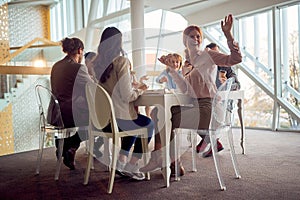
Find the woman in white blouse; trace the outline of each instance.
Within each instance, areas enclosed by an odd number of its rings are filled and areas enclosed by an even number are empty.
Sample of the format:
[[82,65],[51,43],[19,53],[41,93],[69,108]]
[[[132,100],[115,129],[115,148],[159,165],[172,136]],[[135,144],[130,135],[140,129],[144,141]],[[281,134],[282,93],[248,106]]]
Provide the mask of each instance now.
[[[98,53],[93,62],[96,77],[100,84],[111,96],[115,109],[115,113],[118,125],[120,130],[132,130],[144,127],[148,128],[148,134],[149,142],[153,134],[154,125],[151,119],[136,112],[134,105],[134,101],[148,88],[145,84],[138,88],[133,88],[130,73],[131,64],[128,58],[124,57],[124,52],[122,49],[122,34],[116,27],[108,27],[103,31],[98,49]],[[124,137],[121,142],[121,149],[119,158],[117,162],[117,170],[122,173],[129,176],[134,179],[141,180],[145,178],[144,174],[140,172],[138,167],[137,162],[142,156],[142,148],[141,139],[136,137]],[[134,144],[133,154],[129,162],[127,160],[130,149]],[[110,125],[103,130],[106,131],[110,131]]]

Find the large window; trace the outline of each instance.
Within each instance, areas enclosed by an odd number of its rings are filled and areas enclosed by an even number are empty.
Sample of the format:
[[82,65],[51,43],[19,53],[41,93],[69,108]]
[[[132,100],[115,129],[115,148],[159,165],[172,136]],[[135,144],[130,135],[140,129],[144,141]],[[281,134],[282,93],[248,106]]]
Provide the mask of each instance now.
[[[246,93],[245,123],[247,127],[276,128],[299,129],[299,111],[300,91],[299,84],[300,80],[299,69],[299,28],[300,8],[299,3],[291,5],[272,9],[262,12],[237,18],[235,22],[234,30],[235,38],[239,43],[243,56],[243,62],[237,66],[237,72],[243,89]],[[226,41],[219,24],[214,24],[203,28],[206,35],[206,40],[217,42],[224,52],[228,52]]]
[[[245,109],[245,123],[247,127],[258,127],[272,129],[282,128],[293,129],[299,129],[300,104],[299,49],[300,44],[299,39],[300,7],[299,2],[293,4],[280,7],[277,6],[257,13],[248,13],[244,16],[239,16],[235,19],[233,32],[236,39],[239,43],[243,56],[243,63],[233,67],[238,75],[242,88],[246,92]],[[182,39],[182,32],[188,23],[182,16],[168,11],[160,10],[155,10],[149,11],[145,8],[145,33],[146,39],[145,43],[146,65],[147,71],[160,71],[164,69],[164,66],[157,62],[157,58],[163,54],[171,52],[176,52],[180,54],[184,57]],[[74,12],[65,11],[63,6],[70,5],[74,11],[78,5],[74,1],[61,0],[56,7],[52,7],[51,34],[53,40],[59,40],[77,31],[79,16],[75,16]],[[92,39],[97,43],[93,43],[92,50],[96,51],[96,47],[103,28],[110,26],[115,26],[121,30],[124,35],[124,48],[127,52],[131,60],[131,31],[130,16],[128,12],[120,17],[106,20],[93,27],[97,37]],[[220,23],[202,27],[205,35],[203,47],[210,42],[216,42],[224,53],[229,53],[227,47],[226,40],[220,28]],[[98,2],[97,18],[101,18],[129,8],[130,2],[126,0],[110,0]],[[83,15],[85,25],[86,24],[90,7],[91,0],[87,0],[83,2],[82,13],[76,13],[76,15]],[[64,20],[69,20],[67,24]],[[58,19],[64,19],[62,22]]]
[[[296,110],[300,112],[300,86],[299,88],[300,78],[299,57],[300,54],[299,49],[300,43],[299,38],[300,34],[299,30],[300,26],[300,4],[299,4],[284,7],[279,9],[280,13],[280,30],[281,52],[281,59],[279,71],[281,76],[279,78],[281,92],[280,96],[287,105]],[[299,127],[300,123],[295,121],[292,116],[286,114],[284,110],[281,111],[280,125],[284,127],[289,126],[289,125],[293,128]]]

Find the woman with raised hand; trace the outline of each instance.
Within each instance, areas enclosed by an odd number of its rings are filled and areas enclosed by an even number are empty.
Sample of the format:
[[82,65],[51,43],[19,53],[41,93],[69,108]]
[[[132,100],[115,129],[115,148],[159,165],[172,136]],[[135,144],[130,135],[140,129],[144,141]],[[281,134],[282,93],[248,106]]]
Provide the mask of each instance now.
[[[206,130],[209,128],[212,108],[212,100],[217,90],[215,82],[216,79],[217,65],[230,67],[231,66],[240,63],[242,60],[242,56],[237,43],[235,42],[231,31],[233,23],[233,18],[230,13],[221,23],[221,27],[224,34],[227,39],[227,43],[231,53],[228,55],[212,50],[200,50],[203,38],[203,34],[201,28],[195,25],[191,25],[186,28],[183,33],[183,43],[185,47],[186,59],[185,66],[183,67],[184,77],[180,76],[172,67],[168,68],[170,74],[181,92],[187,94],[193,98],[193,106],[175,106],[171,108],[172,116],[171,120],[172,122],[171,141],[173,140],[174,136],[173,132],[175,128],[186,128],[191,129]],[[158,60],[168,66],[172,66],[171,59],[167,56],[163,56]],[[175,161],[174,154],[171,150],[171,159],[173,162],[171,164],[171,175],[175,175]],[[180,176],[184,175],[184,169],[178,158],[180,168],[179,173]],[[223,149],[222,144],[218,142],[218,150]],[[207,142],[202,141],[203,149],[207,146]],[[204,139],[206,135],[199,135]],[[173,142],[171,142],[171,149],[173,149]],[[188,67],[188,71],[184,69]]]

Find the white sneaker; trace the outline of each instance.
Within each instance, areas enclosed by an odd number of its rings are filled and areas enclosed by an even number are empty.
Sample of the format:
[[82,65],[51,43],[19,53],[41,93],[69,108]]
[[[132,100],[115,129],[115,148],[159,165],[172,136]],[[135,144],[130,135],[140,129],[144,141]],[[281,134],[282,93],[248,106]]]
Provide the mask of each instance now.
[[145,174],[139,171],[139,168],[137,164],[133,165],[134,164],[127,163],[124,169],[123,173],[128,176],[136,180],[141,180],[145,179]]
[[124,162],[120,162],[122,161],[117,160],[116,169],[116,174],[120,175],[121,176],[128,176],[124,174],[124,169],[126,165],[126,163]]

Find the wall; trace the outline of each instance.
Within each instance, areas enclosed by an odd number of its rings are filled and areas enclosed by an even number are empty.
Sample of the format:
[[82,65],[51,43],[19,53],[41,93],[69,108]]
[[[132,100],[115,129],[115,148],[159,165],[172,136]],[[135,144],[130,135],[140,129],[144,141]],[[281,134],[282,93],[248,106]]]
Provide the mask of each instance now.
[[9,21],[9,38],[10,46],[14,47],[15,46],[22,46],[27,43],[31,41],[37,37],[44,38],[49,38],[49,8],[46,6],[34,6],[29,7],[23,6],[9,6],[8,10],[9,14],[8,23]]
[[[20,97],[12,101],[4,110],[0,110],[0,155],[4,155],[19,152],[32,150],[38,148],[39,140],[38,133],[39,127],[38,118],[39,120],[38,110],[36,102],[34,90],[35,82],[31,82],[30,79],[25,77],[23,80],[25,82],[29,80],[30,84],[19,92],[23,94]],[[42,38],[49,38],[49,8],[45,6],[7,6],[7,4],[3,4],[0,8],[0,55],[0,59],[3,59],[9,55],[9,47],[23,46],[37,37]],[[7,93],[5,86],[8,75],[0,75],[0,90],[4,89]]]

